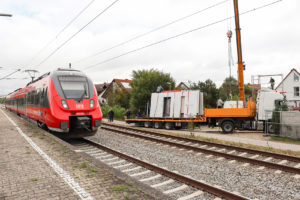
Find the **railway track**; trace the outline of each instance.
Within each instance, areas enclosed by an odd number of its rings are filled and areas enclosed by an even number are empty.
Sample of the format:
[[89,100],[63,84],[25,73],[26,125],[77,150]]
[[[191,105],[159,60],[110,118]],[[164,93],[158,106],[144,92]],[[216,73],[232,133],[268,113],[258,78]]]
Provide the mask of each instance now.
[[[249,198],[242,196],[236,192],[230,192],[223,189],[217,186],[213,186],[208,184],[203,181],[196,180],[190,177],[179,174],[174,171],[170,171],[166,168],[162,168],[154,164],[149,163],[141,159],[135,158],[104,146],[97,143],[91,140],[85,139],[79,140],[74,140],[70,143],[75,147],[77,152],[84,152],[115,168],[128,175],[136,178],[140,181],[146,183],[150,181],[156,180],[161,181],[151,185],[149,185],[153,188],[158,188],[166,185],[170,185],[168,190],[163,191],[164,194],[168,195],[172,193],[177,192],[184,190],[189,190],[181,197],[177,199],[179,200],[198,199],[198,197],[201,199],[219,199],[244,200]],[[141,175],[144,178],[140,178]],[[206,198],[209,196],[211,198]]]
[[[260,166],[259,169],[263,169],[265,167],[271,168],[276,170],[275,173],[280,173],[283,171],[295,174],[296,179],[300,177],[300,158],[286,155],[278,154],[256,150],[226,145],[202,141],[181,137],[163,134],[151,131],[143,130],[112,124],[103,123],[102,128],[106,130],[114,132],[120,134],[138,138],[154,142],[168,145],[177,147],[182,149],[191,150],[195,152],[207,154],[219,157],[219,159],[228,159],[232,161],[239,161],[245,163],[244,166],[251,164]],[[125,129],[126,131],[122,131]]]

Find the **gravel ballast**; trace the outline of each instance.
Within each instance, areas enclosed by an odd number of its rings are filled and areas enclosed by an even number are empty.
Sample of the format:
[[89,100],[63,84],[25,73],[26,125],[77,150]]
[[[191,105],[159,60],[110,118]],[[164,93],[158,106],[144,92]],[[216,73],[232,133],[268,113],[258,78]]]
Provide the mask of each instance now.
[[[102,130],[100,130],[96,136],[90,137],[93,141],[96,141],[103,145],[137,158],[141,158],[147,162],[156,164],[161,167],[165,167],[172,171],[176,171],[180,174],[192,177],[195,179],[204,181],[212,185],[217,185],[224,189],[233,192],[237,192],[244,196],[252,199],[256,198],[261,199],[300,199],[300,181],[294,178],[294,174],[291,174],[283,172],[276,174],[274,170],[266,168],[262,170],[257,169],[259,166],[250,165],[245,167],[241,166],[245,163],[235,162],[230,162],[226,159],[222,160],[217,160],[218,157],[214,156],[207,158],[205,154],[197,155],[193,152],[189,152],[168,146],[160,145],[131,137],[125,136]],[[183,196],[178,194],[178,197]],[[176,195],[176,193],[171,196]]]

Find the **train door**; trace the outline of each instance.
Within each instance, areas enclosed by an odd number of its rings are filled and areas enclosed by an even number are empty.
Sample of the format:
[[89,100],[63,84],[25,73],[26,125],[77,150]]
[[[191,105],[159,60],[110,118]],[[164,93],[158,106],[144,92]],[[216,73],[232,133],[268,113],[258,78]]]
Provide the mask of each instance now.
[[27,116],[27,105],[28,93],[25,93],[24,106],[24,114],[26,118]]
[[48,109],[49,107],[48,92],[46,87],[45,87],[41,89],[40,96],[40,106],[41,110],[40,108],[42,122],[46,124],[47,111],[47,107]]
[[39,112],[40,118],[43,123],[45,123],[45,105],[44,107],[45,102],[44,104],[45,98],[45,88],[41,88],[43,89],[39,89],[38,95],[39,97]]

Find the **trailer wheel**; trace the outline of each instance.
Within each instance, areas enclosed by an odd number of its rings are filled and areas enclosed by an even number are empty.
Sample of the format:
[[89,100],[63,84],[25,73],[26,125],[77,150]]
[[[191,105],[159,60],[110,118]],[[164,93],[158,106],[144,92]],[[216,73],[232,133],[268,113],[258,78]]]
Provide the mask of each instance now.
[[232,133],[234,129],[234,123],[231,121],[224,121],[221,125],[222,131],[225,133]]
[[163,128],[162,127],[162,123],[160,122],[154,122],[154,128],[159,129]]
[[274,132],[274,128],[273,124],[268,124],[268,128],[267,126],[268,133],[269,133],[273,134]]
[[145,127],[147,128],[151,128],[152,126],[152,122],[148,121],[147,120],[144,124]]
[[165,125],[165,129],[170,130],[174,129],[174,123],[172,122],[166,122]]

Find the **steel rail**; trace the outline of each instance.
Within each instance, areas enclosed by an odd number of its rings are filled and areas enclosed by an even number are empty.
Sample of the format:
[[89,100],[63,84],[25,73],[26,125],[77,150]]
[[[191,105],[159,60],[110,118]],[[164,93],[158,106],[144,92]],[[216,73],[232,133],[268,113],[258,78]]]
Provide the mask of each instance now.
[[119,130],[103,127],[102,128],[102,129],[119,133],[120,134],[127,135],[147,140],[172,146],[174,146],[188,150],[192,150],[196,152],[199,152],[225,158],[232,160],[236,160],[242,162],[249,163],[270,168],[287,172],[296,174],[300,174],[300,169],[288,166],[260,160],[244,157],[215,151],[192,146],[182,144],[159,139],[146,136],[132,133],[130,133]]
[[134,163],[143,167],[151,170],[168,177],[173,179],[191,186],[200,190],[202,190],[219,197],[224,198],[230,200],[245,200],[249,198],[247,198],[242,196],[222,189],[220,188],[214,187],[205,183],[200,182],[191,178],[185,176],[169,171],[166,169],[158,167],[159,166],[152,165],[146,162],[132,157],[109,148],[101,145],[92,141],[85,139],[81,139],[85,142],[98,148],[118,156],[119,157]]
[[278,159],[291,161],[294,162],[300,163],[300,157],[296,157],[287,155],[263,151],[251,149],[240,147],[233,146],[222,144],[204,141],[187,138],[178,136],[169,135],[151,131],[145,130],[136,129],[136,128],[127,127],[119,125],[103,123],[103,125],[110,126],[112,126],[122,128],[128,130],[136,131],[153,135],[158,136],[169,138],[191,142],[221,148],[225,148],[229,150],[235,150],[241,152],[246,152],[252,154],[257,154],[263,156],[270,157]]

